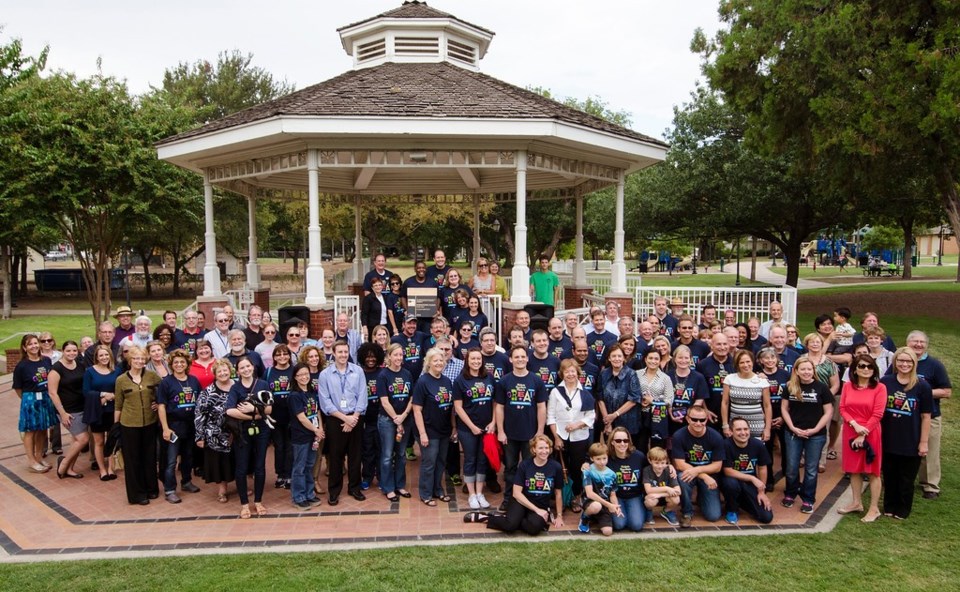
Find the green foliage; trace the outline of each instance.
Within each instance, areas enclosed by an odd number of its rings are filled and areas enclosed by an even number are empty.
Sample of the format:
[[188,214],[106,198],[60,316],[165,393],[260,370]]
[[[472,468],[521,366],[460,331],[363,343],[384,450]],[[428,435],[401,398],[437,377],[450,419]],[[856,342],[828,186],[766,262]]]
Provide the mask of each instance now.
[[875,250],[896,249],[902,246],[904,237],[903,232],[899,229],[886,226],[874,226],[864,235],[861,244],[864,249],[870,251]]
[[548,89],[541,87],[528,87],[529,90],[549,99],[555,100],[567,106],[590,114],[620,126],[629,128],[632,124],[630,112],[623,110],[615,110],[610,108],[608,102],[597,96],[592,96],[582,100],[574,97],[566,97],[560,100],[553,96],[552,92]]

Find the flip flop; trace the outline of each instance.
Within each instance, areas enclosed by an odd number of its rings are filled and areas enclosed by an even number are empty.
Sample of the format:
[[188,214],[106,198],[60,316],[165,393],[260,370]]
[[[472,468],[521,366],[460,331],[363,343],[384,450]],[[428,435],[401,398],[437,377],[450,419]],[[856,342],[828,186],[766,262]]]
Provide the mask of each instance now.
[[412,495],[409,491],[401,489],[396,491],[397,494],[401,497],[406,498],[408,499],[412,497]]
[[50,470],[50,467],[44,465],[40,463],[35,464],[28,467],[28,471],[35,473],[44,473]]
[[433,499],[422,499],[421,502],[425,505],[431,507],[436,507],[437,505],[437,501]]
[[452,499],[450,496],[446,495],[442,495],[437,497],[437,498],[440,502],[449,503]]

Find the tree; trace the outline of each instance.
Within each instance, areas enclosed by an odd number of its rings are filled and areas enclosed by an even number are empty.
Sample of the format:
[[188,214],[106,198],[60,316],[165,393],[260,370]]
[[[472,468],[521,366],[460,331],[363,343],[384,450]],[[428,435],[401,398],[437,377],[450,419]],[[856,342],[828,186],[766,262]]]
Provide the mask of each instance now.
[[878,250],[894,250],[903,244],[904,237],[903,232],[898,229],[886,226],[875,226],[865,233],[861,242],[861,247],[865,250],[869,251]]
[[674,127],[667,137],[671,146],[665,162],[639,173],[635,190],[640,193],[632,198],[637,213],[630,219],[644,219],[662,235],[666,233],[680,234],[695,241],[751,235],[771,242],[783,251],[787,265],[786,285],[797,286],[801,244],[819,229],[835,225],[846,216],[852,204],[823,181],[822,171],[798,172],[793,150],[774,156],[767,156],[752,149],[745,140],[746,119],[714,92],[699,86],[692,94],[692,102],[674,110]]
[[93,316],[96,321],[108,318],[110,307],[110,269],[123,237],[140,217],[148,213],[150,203],[143,199],[144,189],[152,183],[143,168],[156,159],[153,149],[141,141],[135,121],[136,105],[123,84],[101,75],[81,80],[70,74],[58,73],[44,79],[33,77],[4,92],[0,113],[8,139],[10,160],[3,169],[5,177],[0,185],[0,196],[15,211],[39,211],[49,217],[72,245],[79,259]]
[[[10,201],[6,200],[0,202],[0,281],[3,285],[2,308],[2,318],[9,318],[11,314],[12,300],[12,281],[11,256],[14,252],[25,251],[27,245],[41,245],[52,240],[56,234],[43,212],[34,210],[24,211],[17,211],[12,208]],[[6,93],[13,87],[36,76],[44,68],[50,47],[44,47],[38,56],[24,56],[22,48],[22,41],[18,38],[14,38],[4,45],[0,45],[0,102],[5,103]],[[13,138],[8,132],[8,127],[12,122],[5,118],[0,121],[0,183],[4,180],[4,163],[9,163],[13,157],[11,147]],[[0,34],[4,30],[0,25]]]
[[955,99],[960,82],[960,3],[937,0],[899,0],[892,2],[849,0],[844,2],[789,0],[741,0],[721,3],[720,18],[725,25],[711,41],[699,32],[692,46],[704,56],[704,71],[713,87],[747,116],[750,143],[772,156],[790,151],[798,156],[795,167],[807,171],[821,170],[829,181],[848,194],[862,194],[863,175],[850,174],[874,164],[872,182],[896,186],[906,165],[915,164],[914,176],[924,176],[935,187],[954,232],[960,231],[960,198],[957,181],[960,170],[960,103]]

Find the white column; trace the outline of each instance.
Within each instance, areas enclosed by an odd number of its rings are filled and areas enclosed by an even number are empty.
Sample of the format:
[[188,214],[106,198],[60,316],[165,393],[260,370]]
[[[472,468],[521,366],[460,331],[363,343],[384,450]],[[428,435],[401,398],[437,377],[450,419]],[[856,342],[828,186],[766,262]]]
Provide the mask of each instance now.
[[363,282],[364,277],[367,271],[363,263],[362,247],[363,243],[361,229],[362,216],[361,205],[361,195],[355,195],[355,251],[356,255],[354,261],[355,282],[359,283]]
[[586,277],[583,252],[583,195],[578,195],[576,199],[576,226],[575,249],[575,256],[573,274],[574,286],[582,286],[586,285]]
[[308,154],[308,191],[309,211],[308,234],[308,260],[305,277],[306,281],[306,288],[305,305],[313,306],[326,304],[325,289],[325,273],[322,266],[321,253],[321,231],[319,219],[319,184],[318,155],[316,149],[309,149]]
[[624,184],[625,184],[623,170],[618,175],[616,194],[616,205],[614,247],[614,260],[611,267],[611,291],[615,293],[626,293],[626,266],[624,260]]
[[207,297],[221,296],[219,268],[217,264],[217,248],[214,222],[213,189],[205,173],[204,178],[205,235],[205,263],[203,272],[204,282],[204,288],[203,295]]
[[480,255],[480,199],[479,195],[474,195],[474,209],[473,224],[474,228],[473,239],[473,251],[474,255],[471,267],[473,274],[477,273],[476,263]]
[[529,290],[530,272],[527,264],[526,207],[526,187],[527,155],[526,151],[522,150],[516,153],[517,196],[516,208],[515,243],[515,257],[512,272],[512,288],[511,301],[517,303],[526,303],[531,302]]
[[247,284],[251,290],[258,290],[260,286],[260,271],[257,256],[258,244],[257,237],[256,214],[256,199],[252,196],[248,196],[248,224],[249,228],[248,249],[248,262],[246,266],[247,276]]

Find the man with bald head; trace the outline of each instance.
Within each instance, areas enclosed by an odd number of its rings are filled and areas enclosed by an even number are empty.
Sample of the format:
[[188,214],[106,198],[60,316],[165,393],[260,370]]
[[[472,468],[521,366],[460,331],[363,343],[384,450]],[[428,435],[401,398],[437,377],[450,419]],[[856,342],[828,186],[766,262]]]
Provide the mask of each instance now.
[[706,379],[711,396],[705,401],[709,416],[709,420],[712,427],[719,428],[723,387],[723,381],[726,376],[735,372],[730,354],[731,349],[728,337],[723,333],[717,333],[712,336],[710,345],[712,353],[697,364],[697,369]]
[[786,322],[783,319],[783,305],[778,301],[772,301],[769,306],[769,319],[760,325],[759,334],[768,340],[770,339],[769,333],[772,327],[776,324],[781,324]]
[[443,285],[446,274],[449,269],[447,265],[445,252],[439,249],[435,251],[434,258],[434,265],[427,267],[426,272],[427,278],[434,282],[438,287]]

